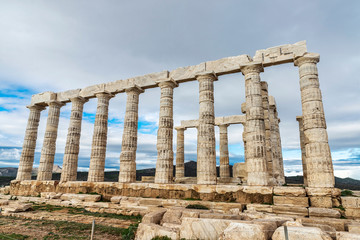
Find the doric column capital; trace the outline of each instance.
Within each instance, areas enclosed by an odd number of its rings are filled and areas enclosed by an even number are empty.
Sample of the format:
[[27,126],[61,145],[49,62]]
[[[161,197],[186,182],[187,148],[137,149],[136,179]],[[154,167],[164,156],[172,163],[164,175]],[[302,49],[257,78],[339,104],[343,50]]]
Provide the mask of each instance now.
[[160,88],[168,87],[173,88],[178,87],[179,85],[178,83],[171,78],[170,79],[166,79],[157,81],[156,82]]
[[144,90],[138,86],[134,84],[134,85],[130,87],[125,89],[125,92],[128,93],[135,93],[139,94],[144,92]]
[[75,97],[68,99],[72,102],[81,103],[84,103],[90,101],[86,98],[85,98],[78,96],[79,97]]
[[195,76],[197,80],[208,79],[210,78],[214,81],[218,80],[218,78],[215,72],[211,71],[204,71],[206,72],[202,72],[195,75]]
[[54,106],[61,107],[65,105],[66,103],[61,102],[59,101],[54,100],[46,102],[48,106]]
[[46,109],[46,107],[41,105],[35,105],[37,104],[33,105],[30,105],[26,106],[28,109],[33,110],[41,111]]
[[174,127],[175,130],[180,131],[184,131],[188,128],[180,126],[179,126],[178,127]]
[[252,63],[250,64],[245,66],[241,66],[240,69],[243,75],[246,75],[252,73],[259,73],[264,71],[263,67],[261,63]]
[[316,64],[318,63],[320,59],[320,55],[316,53],[308,53],[303,56],[296,58],[294,62],[294,65],[300,67],[302,64],[307,63],[311,63]]
[[96,92],[95,94],[96,98],[103,98],[110,99],[114,97],[114,95],[106,91],[102,91],[100,92]]
[[230,124],[221,124],[219,125],[218,126],[221,134],[222,133],[227,133],[227,129]]
[[303,120],[303,116],[296,116],[296,121],[301,122]]

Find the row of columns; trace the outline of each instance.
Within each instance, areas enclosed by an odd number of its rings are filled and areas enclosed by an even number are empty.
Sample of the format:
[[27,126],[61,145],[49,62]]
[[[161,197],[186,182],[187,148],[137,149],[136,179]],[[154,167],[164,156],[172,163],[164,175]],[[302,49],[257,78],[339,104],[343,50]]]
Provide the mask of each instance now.
[[[275,153],[269,150],[275,146],[269,144],[281,145],[279,133],[276,113],[268,103],[267,89],[261,84],[260,73],[264,71],[262,65],[256,63],[241,67],[241,71],[245,78],[246,116],[246,123],[244,129],[244,138],[246,161],[248,177],[248,185],[267,186],[270,180],[268,168],[279,169],[279,172],[271,170],[271,177],[281,180],[283,176],[281,170],[283,171],[281,151]],[[309,54],[295,60],[295,65],[299,67],[302,108],[303,113],[302,120],[304,137],[305,160],[307,168],[307,178],[308,186],[330,187],[334,185],[334,177],[330,151],[328,143],[325,120],[316,64],[319,60],[318,55]],[[196,76],[199,83],[199,119],[197,145],[197,184],[216,184],[215,125],[214,102],[214,82],[218,79],[213,72],[205,72]],[[172,145],[173,119],[173,90],[178,84],[171,80],[157,82],[161,90],[161,97],[157,148],[158,154],[155,183],[172,183],[173,159]],[[136,161],[138,109],[139,95],[143,90],[136,85],[126,90],[127,98],[120,162],[119,182],[134,182],[136,175]],[[88,181],[103,181],[107,135],[108,110],[109,100],[113,95],[106,92],[96,93],[98,103],[95,121]],[[76,176],[83,105],[87,99],[75,98],[72,101],[72,111],[64,158],[64,169],[61,177],[62,181],[76,180]],[[63,103],[53,101],[48,103],[49,110],[47,123],[39,167],[38,180],[51,180],[60,110]],[[40,106],[31,106],[29,119],[24,141],[17,180],[30,180],[36,142],[40,113],[44,108]],[[220,128],[220,138],[227,139],[226,126]],[[180,162],[185,158],[181,153],[175,160],[180,163],[179,177],[183,169]],[[227,143],[220,144],[220,152],[226,155]],[[222,176],[227,176],[230,170],[225,167],[221,167]],[[228,165],[228,158],[221,158],[221,166]],[[183,133],[177,136],[180,142],[183,137]],[[183,148],[180,143],[178,150]]]

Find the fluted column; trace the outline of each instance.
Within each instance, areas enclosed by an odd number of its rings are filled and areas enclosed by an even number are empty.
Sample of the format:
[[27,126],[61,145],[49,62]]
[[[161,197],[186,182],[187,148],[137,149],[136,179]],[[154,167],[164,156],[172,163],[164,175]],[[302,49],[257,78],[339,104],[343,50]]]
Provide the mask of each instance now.
[[187,128],[179,127],[174,128],[177,130],[177,141],[176,145],[177,149],[176,154],[176,172],[175,177],[178,178],[182,178],[185,176],[184,161],[184,132],[186,129]]
[[216,184],[217,179],[216,166],[215,134],[214,128],[215,124],[214,101],[214,86],[213,82],[218,79],[214,73],[207,72],[203,74],[197,75],[197,79],[199,83],[199,120],[197,140],[198,146],[197,153],[198,151],[197,160],[197,184]]
[[78,158],[80,141],[81,131],[82,118],[83,114],[83,107],[84,103],[88,101],[88,100],[81,97],[70,98],[72,105],[70,120],[67,137],[64,156],[63,161],[63,166],[61,174],[61,178],[60,181],[76,181],[77,177]]
[[136,160],[137,138],[138,116],[138,112],[139,94],[145,91],[140,88],[135,86],[126,90],[127,95],[126,110],[124,122],[124,127],[122,139],[122,147],[120,157],[120,163],[119,182],[136,182]]
[[219,125],[220,143],[220,148],[219,146],[220,154],[220,163],[219,172],[220,178],[225,178],[230,177],[229,157],[228,144],[228,124],[221,124],[223,125]]
[[169,183],[173,181],[173,89],[179,85],[173,80],[164,81],[158,82],[158,85],[161,89],[160,107],[159,120],[159,125],[157,137],[157,150],[158,154],[157,157],[155,179],[155,183]]
[[246,148],[247,156],[246,163],[248,175],[248,179],[247,181],[248,185],[255,185],[264,186],[268,185],[267,168],[266,154],[265,133],[264,113],[262,104],[262,100],[260,78],[260,72],[264,71],[260,64],[253,64],[255,65],[250,65],[240,68],[245,78],[246,113]]
[[283,164],[281,141],[279,126],[280,121],[278,117],[275,100],[273,96],[269,96],[269,118],[270,122],[271,138],[271,144],[273,160],[272,168],[273,170],[273,176],[276,180],[279,185],[281,185],[285,183],[284,169]]
[[304,133],[303,124],[302,116],[297,116],[296,119],[298,121],[299,127],[300,142],[301,152],[302,161],[303,171],[303,176],[304,186],[308,186],[307,181],[307,174],[306,157],[305,146],[304,141],[305,141],[304,137]]
[[266,155],[267,165],[267,169],[268,173],[269,183],[276,184],[274,177],[273,160],[273,150],[271,142],[271,130],[269,114],[269,103],[268,86],[267,82],[263,81],[261,81],[262,99],[262,103],[264,114],[265,134]]
[[54,162],[54,158],[56,150],[56,143],[58,128],[59,119],[60,113],[60,108],[65,104],[57,101],[52,101],[48,103],[49,107],[48,113],[47,122],[45,133],[42,150],[41,153],[40,162],[38,170],[37,180],[41,181],[48,180],[52,180],[52,174]]
[[107,140],[108,124],[108,116],[109,100],[114,96],[107,92],[101,92],[96,94],[96,97],[98,101],[97,105],[97,109],[95,119],[93,136],[92,141],[92,147],[91,151],[90,164],[88,176],[88,182],[100,182],[104,181],[104,173],[106,153]]
[[45,109],[45,107],[36,105],[28,106],[27,107],[30,111],[27,126],[25,133],[24,141],[17,174],[16,180],[31,180],[31,175],[33,166],[36,143],[39,123],[40,119],[41,111]]
[[318,77],[317,63],[320,58],[318,54],[309,53],[304,56],[296,59],[294,65],[299,67],[300,83],[302,107],[302,111],[305,145],[308,187],[334,187],[335,182],[334,177],[333,167],[330,149],[328,142],[328,137],[326,127],[326,123]]

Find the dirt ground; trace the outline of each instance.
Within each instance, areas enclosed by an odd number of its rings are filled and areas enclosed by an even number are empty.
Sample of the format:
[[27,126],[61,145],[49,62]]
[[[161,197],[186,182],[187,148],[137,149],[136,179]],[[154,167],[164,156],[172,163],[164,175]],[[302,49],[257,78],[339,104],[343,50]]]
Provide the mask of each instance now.
[[95,226],[94,239],[102,240],[103,239],[109,240],[122,239],[133,239],[137,224],[141,219],[138,217],[131,217],[112,214],[106,214],[92,213],[88,212],[83,209],[68,208],[62,207],[55,207],[47,205],[34,205],[34,211],[10,214],[12,216],[4,216],[0,215],[0,239],[8,240],[19,239],[36,239],[40,240],[53,239],[90,239],[92,223],[95,219]]

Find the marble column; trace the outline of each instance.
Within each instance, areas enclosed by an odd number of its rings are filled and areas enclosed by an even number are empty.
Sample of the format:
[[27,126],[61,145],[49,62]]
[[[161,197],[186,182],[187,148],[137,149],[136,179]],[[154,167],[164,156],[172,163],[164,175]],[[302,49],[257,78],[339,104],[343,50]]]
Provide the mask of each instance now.
[[91,151],[90,164],[88,176],[88,182],[100,182],[104,181],[104,175],[106,152],[107,141],[108,123],[108,114],[109,102],[113,95],[107,92],[101,92],[96,94],[97,101],[98,101],[97,105],[97,109],[95,119],[93,136],[92,141],[92,147]]
[[88,101],[88,100],[81,97],[70,98],[72,105],[70,120],[67,137],[64,156],[63,161],[63,166],[60,181],[76,181],[77,177],[78,159],[80,141],[81,131],[82,118],[83,114],[83,107],[84,103]]
[[159,126],[157,136],[157,150],[158,154],[157,157],[155,179],[155,183],[171,183],[173,180],[173,89],[179,85],[173,80],[167,80],[165,81],[158,82],[158,86],[159,86],[161,90],[160,105],[159,122]]
[[124,127],[122,139],[122,147],[120,157],[120,164],[119,181],[124,183],[129,182],[136,182],[136,154],[137,144],[138,112],[139,94],[145,91],[137,86],[133,86],[133,87],[126,89],[127,97],[125,118],[124,119]]
[[22,151],[19,164],[19,168],[17,174],[16,180],[31,180],[31,175],[33,166],[36,143],[41,112],[46,107],[35,105],[27,106],[30,111],[26,130],[23,145]]
[[261,81],[262,102],[263,109],[264,113],[265,135],[266,154],[267,168],[269,181],[272,185],[276,185],[276,182],[274,178],[274,173],[272,172],[276,169],[273,169],[273,150],[271,140],[271,130],[269,114],[269,103],[268,86],[267,82],[263,81]]
[[280,119],[278,117],[275,99],[274,98],[273,96],[269,96],[269,115],[271,134],[271,144],[273,160],[273,166],[272,164],[273,172],[273,177],[277,180],[277,184],[281,185],[285,184],[285,180],[283,162],[282,152],[281,141],[279,126]]
[[184,162],[184,132],[186,129],[187,128],[179,127],[174,128],[177,130],[177,141],[176,148],[177,146],[176,157],[176,173],[175,175],[176,179],[181,178],[183,178],[185,175]]
[[221,124],[223,125],[219,125],[220,145],[219,149],[220,151],[220,161],[219,174],[220,178],[226,178],[230,177],[229,157],[228,142],[228,124]]
[[317,64],[320,58],[318,54],[308,53],[304,56],[300,57],[295,60],[294,64],[299,67],[300,84],[302,107],[302,111],[304,134],[304,140],[306,156],[307,176],[308,187],[334,187],[334,183],[335,185],[333,166],[326,127],[326,123],[322,100],[322,96],[319,86]]
[[214,72],[207,72],[196,76],[199,83],[199,120],[197,140],[198,149],[197,150],[197,184],[216,184],[217,180],[216,163],[215,136],[215,130],[214,95],[214,86],[213,82],[218,79],[217,78]]
[[303,171],[303,176],[304,186],[308,186],[307,181],[307,175],[306,158],[305,145],[304,143],[305,139],[304,134],[303,123],[302,116],[297,116],[296,119],[298,121],[299,127],[300,142],[301,152],[302,161]]
[[262,103],[262,99],[260,79],[260,74],[263,70],[261,64],[254,64],[240,68],[245,78],[246,113],[246,149],[247,157],[246,162],[248,177],[247,181],[248,185],[268,186],[266,152],[265,133],[264,112]]
[[65,104],[57,101],[51,101],[48,103],[49,107],[47,121],[43,145],[41,153],[40,162],[38,170],[37,180],[41,181],[52,180],[52,174],[54,162],[54,158],[56,150],[56,143],[58,128],[59,119],[60,113],[60,108]]

